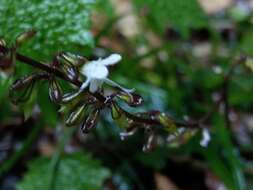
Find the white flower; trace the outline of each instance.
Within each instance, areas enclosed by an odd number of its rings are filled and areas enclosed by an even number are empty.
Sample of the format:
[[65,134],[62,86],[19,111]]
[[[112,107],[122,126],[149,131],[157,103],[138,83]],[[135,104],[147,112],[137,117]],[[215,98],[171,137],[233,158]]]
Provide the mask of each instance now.
[[207,128],[204,128],[202,131],[202,138],[200,142],[200,145],[204,147],[207,147],[211,139],[209,131]]
[[121,55],[117,54],[111,54],[109,57],[102,59],[101,58],[97,60],[91,61],[86,64],[82,67],[80,72],[86,77],[86,78],[85,82],[81,85],[79,92],[79,93],[83,91],[85,88],[89,86],[89,91],[93,93],[101,89],[102,85],[104,82],[112,86],[120,89],[124,91],[125,92],[129,93],[133,91],[133,89],[126,89],[122,87],[118,84],[111,80],[107,78],[109,74],[109,70],[108,70],[107,66],[113,65],[117,63],[122,59]]

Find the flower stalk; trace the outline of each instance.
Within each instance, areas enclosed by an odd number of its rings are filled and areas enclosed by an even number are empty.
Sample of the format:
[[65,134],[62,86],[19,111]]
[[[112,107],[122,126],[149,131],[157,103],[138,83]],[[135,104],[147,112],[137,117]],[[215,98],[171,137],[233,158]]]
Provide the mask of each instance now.
[[[43,79],[47,78],[49,81],[49,95],[51,100],[55,103],[61,105],[61,112],[67,115],[66,126],[81,124],[81,130],[85,133],[89,132],[96,124],[98,120],[100,112],[105,108],[111,109],[112,119],[119,123],[124,122],[123,128],[126,132],[124,137],[132,135],[139,128],[143,128],[147,131],[152,130],[152,133],[149,133],[147,143],[144,149],[153,149],[154,139],[156,139],[155,132],[153,126],[161,125],[166,132],[177,136],[179,129],[185,128],[192,129],[200,129],[204,132],[208,131],[204,123],[210,118],[211,114],[218,106],[217,104],[211,112],[206,114],[196,122],[184,122],[178,121],[157,110],[153,110],[140,113],[131,113],[117,104],[118,99],[123,100],[128,106],[135,107],[140,106],[143,101],[141,96],[133,92],[133,89],[126,89],[108,78],[109,72],[107,66],[114,65],[122,59],[119,54],[113,54],[106,58],[90,61],[81,56],[65,52],[58,53],[49,64],[45,64],[17,52],[17,47],[21,45],[24,40],[35,34],[32,32],[18,36],[16,44],[12,47],[8,47],[5,42],[1,39],[0,48],[0,66],[10,62],[14,65],[16,60],[33,67],[39,69],[44,72],[34,74],[18,81],[13,85],[11,90],[19,90],[18,87],[26,86],[25,93],[27,96],[28,91],[37,79]],[[235,66],[245,61],[245,56],[238,60],[224,77],[223,102],[227,103],[227,90],[228,82]],[[79,89],[77,92],[64,94],[61,89],[60,85],[58,84],[57,79],[62,79],[74,85]],[[117,90],[108,96],[102,93],[102,83],[106,83]],[[80,79],[80,74],[86,78],[83,83]],[[228,105],[224,116],[228,117]],[[204,137],[207,137],[207,133],[203,133]],[[203,144],[207,145],[207,139]],[[210,140],[210,136],[208,136],[208,141]],[[219,104],[223,101],[219,100]]]

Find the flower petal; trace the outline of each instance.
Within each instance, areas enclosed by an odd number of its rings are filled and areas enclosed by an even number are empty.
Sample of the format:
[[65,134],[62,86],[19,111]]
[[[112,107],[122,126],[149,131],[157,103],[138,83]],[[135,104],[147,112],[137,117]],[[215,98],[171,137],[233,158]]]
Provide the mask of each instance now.
[[90,82],[90,79],[88,77],[84,83],[83,82],[80,88],[80,91],[82,91],[87,87]]
[[99,90],[101,87],[103,83],[103,80],[93,79],[90,81],[89,91],[93,93]]
[[135,91],[135,89],[129,89],[125,88],[113,81],[107,78],[104,80],[108,85],[109,85],[113,87],[119,88],[121,90],[127,93],[131,93]]
[[88,77],[85,82],[83,82],[81,86],[77,92],[70,95],[64,98],[63,96],[63,101],[66,102],[70,101],[80,95],[85,89],[89,84],[90,83],[90,79]]
[[106,78],[108,76],[109,72],[106,66],[103,65],[98,62],[100,61],[92,61],[87,64],[85,64],[81,70],[81,73],[87,77],[87,78],[102,79]]
[[111,55],[104,59],[100,60],[98,60],[100,63],[106,66],[113,65],[119,62],[120,60],[121,62],[122,56],[119,54],[111,54]]

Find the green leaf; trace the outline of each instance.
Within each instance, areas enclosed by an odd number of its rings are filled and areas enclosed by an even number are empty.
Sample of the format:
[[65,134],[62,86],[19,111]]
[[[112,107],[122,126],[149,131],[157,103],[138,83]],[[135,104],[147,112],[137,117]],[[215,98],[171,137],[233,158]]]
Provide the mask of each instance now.
[[134,0],[135,4],[136,4],[137,8],[147,11],[147,16],[144,18],[147,19],[148,24],[158,31],[164,33],[165,29],[169,26],[171,26],[179,30],[184,34],[187,34],[191,28],[200,28],[205,26],[208,24],[204,18],[204,14],[197,1],[195,0],[158,0],[160,1],[154,0]]
[[[94,3],[94,0],[79,0],[75,1],[61,0],[53,1],[31,0],[0,0],[0,36],[2,36],[8,40],[14,41],[17,36],[25,31],[33,29],[37,30],[38,32],[34,40],[24,45],[24,51],[30,54],[32,53],[39,57],[44,57],[52,54],[56,51],[66,50],[73,50],[73,47],[86,46],[93,46],[93,39],[91,33],[89,32],[90,24],[90,13]],[[36,55],[36,51],[40,51]]]
[[[65,155],[61,160],[58,171],[56,174],[57,176],[55,179],[55,190],[101,190],[104,180],[110,176],[109,170],[101,166],[100,162],[92,158],[88,155],[83,153],[76,153],[71,155]],[[28,171],[25,175],[23,179],[18,185],[18,190],[48,190],[50,185],[50,181],[54,172],[51,164],[51,160],[47,158],[42,157],[35,160],[31,163]]]

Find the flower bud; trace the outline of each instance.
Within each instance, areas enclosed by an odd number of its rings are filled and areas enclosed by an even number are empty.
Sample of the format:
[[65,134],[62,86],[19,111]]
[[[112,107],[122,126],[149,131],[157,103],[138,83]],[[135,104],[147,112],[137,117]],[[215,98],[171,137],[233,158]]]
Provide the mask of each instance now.
[[91,129],[95,127],[97,122],[100,111],[99,109],[94,109],[89,115],[85,122],[83,124],[81,128],[82,132],[84,133],[88,133]]
[[117,94],[117,97],[121,99],[126,102],[129,106],[134,107],[141,105],[143,103],[143,99],[140,95],[133,93],[132,94],[126,93],[120,92],[122,93]]
[[12,101],[12,102],[16,104],[16,103],[23,102],[27,101],[30,97],[32,91],[35,83],[35,75],[31,75],[15,81],[12,85],[10,89],[10,90],[9,94]]
[[33,81],[35,77],[33,76],[35,75],[29,75],[31,76],[27,76],[17,80],[12,84],[11,89],[12,90],[19,90],[26,87],[28,85]]
[[49,83],[49,96],[51,100],[52,101],[56,103],[57,103],[61,102],[62,98],[62,92],[61,88],[57,82],[57,81],[53,79],[53,81],[52,79]]
[[76,93],[76,92],[72,93],[67,93],[62,96],[61,104],[66,105],[74,105],[78,103],[82,102],[86,104],[92,104],[96,102],[98,100],[93,96],[91,96],[85,92],[84,92],[77,94]]
[[9,93],[10,97],[13,102],[14,103],[23,102],[28,101],[32,92],[36,81],[42,79],[44,79],[48,77],[48,74],[44,73],[36,73],[22,78],[17,80],[11,85]]
[[70,114],[66,120],[65,122],[67,126],[71,126],[75,125],[80,124],[85,117],[86,111],[87,110],[87,106],[86,105],[82,105],[78,107],[72,112]]
[[157,116],[158,121],[162,124],[166,131],[171,132],[169,133],[173,133],[177,132],[177,128],[173,120],[164,113],[158,113]]
[[87,105],[86,101],[84,101],[86,97],[82,94],[81,94],[77,96],[76,97],[76,93],[68,93],[63,95],[60,103],[61,104],[61,108],[60,108],[59,112],[65,115],[66,114],[67,114],[73,110],[77,109],[78,106],[82,104],[86,104]]
[[125,114],[123,113],[121,113],[120,118],[119,116],[116,120],[115,118],[114,121],[119,128],[126,130],[131,127],[134,123],[133,120],[127,118]]
[[70,103],[78,98],[79,97],[74,95],[77,93],[67,93],[63,95],[61,103],[62,102],[64,104]]
[[178,147],[182,145],[187,143],[197,132],[197,129],[190,129],[182,128],[178,128],[177,133],[175,134],[170,134],[168,135],[166,140],[169,144],[170,147]]
[[73,81],[77,80],[78,76],[78,74],[76,68],[73,66],[67,65],[63,64],[65,65],[61,65],[63,66],[61,67],[63,72],[64,72],[69,79]]
[[73,64],[69,62],[60,55],[59,54],[56,58],[56,59],[53,63],[53,64],[58,66],[61,71],[71,80],[74,81],[78,79],[78,73],[77,69]]
[[63,59],[71,64],[76,67],[80,67],[81,66],[88,61],[87,59],[81,56],[77,55],[67,52],[64,52],[59,55],[63,58]]
[[173,120],[164,113],[161,112],[156,110],[152,110],[154,111],[147,112],[146,115],[148,115],[150,119],[158,121],[165,129],[167,131],[171,133],[176,133],[177,131],[177,127]]

